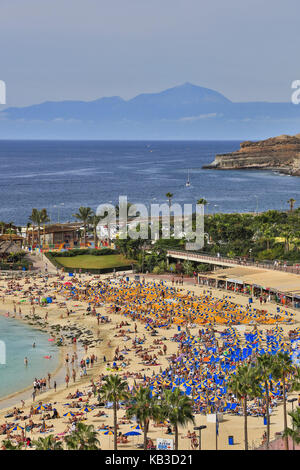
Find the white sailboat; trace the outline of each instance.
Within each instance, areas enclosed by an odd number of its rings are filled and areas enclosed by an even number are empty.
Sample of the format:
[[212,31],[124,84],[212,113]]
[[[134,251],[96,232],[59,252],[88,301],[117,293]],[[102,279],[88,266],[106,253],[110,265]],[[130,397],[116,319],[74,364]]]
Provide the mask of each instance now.
[[190,183],[189,170],[188,171],[188,176],[186,184],[186,187],[190,187]]

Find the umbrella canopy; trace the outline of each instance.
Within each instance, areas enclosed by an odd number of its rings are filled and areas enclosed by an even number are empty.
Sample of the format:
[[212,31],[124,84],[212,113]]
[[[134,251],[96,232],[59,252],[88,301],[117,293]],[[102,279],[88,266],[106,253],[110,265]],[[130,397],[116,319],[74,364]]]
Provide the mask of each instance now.
[[18,425],[17,425],[11,430],[14,431],[19,431],[24,430],[24,428]]
[[82,408],[80,411],[88,412],[93,411],[93,408],[89,407],[84,407],[86,408]]
[[62,416],[65,416],[70,417],[75,415],[73,413],[69,411],[69,412],[66,413]]
[[141,435],[141,433],[134,431],[130,431],[126,433],[125,432],[124,436],[132,436]]
[[138,423],[137,425],[131,426],[131,429],[141,429]]
[[35,407],[36,410],[39,410],[44,411],[48,409],[43,405],[39,405],[41,406]]

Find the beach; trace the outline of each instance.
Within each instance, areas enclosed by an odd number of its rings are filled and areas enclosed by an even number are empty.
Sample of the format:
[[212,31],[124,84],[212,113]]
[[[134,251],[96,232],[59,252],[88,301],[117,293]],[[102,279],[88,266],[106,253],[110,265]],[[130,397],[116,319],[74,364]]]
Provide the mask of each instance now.
[[[113,436],[103,434],[113,423],[113,413],[111,407],[98,407],[97,393],[93,394],[93,384],[102,381],[105,374],[116,373],[126,379],[130,388],[142,382],[143,376],[150,377],[168,368],[170,356],[178,354],[178,343],[172,340],[178,331],[178,326],[175,322],[167,328],[157,328],[157,334],[154,338],[151,330],[145,328],[145,323],[134,320],[122,313],[116,313],[109,302],[97,306],[95,310],[101,319],[98,325],[97,315],[87,311],[89,304],[86,300],[71,299],[66,282],[72,284],[66,275],[53,273],[33,274],[13,282],[17,283],[17,288],[9,293],[9,289],[3,287],[0,295],[4,296],[4,307],[13,317],[14,305],[17,305],[16,319],[20,300],[26,297],[27,301],[22,303],[22,317],[19,321],[27,321],[35,328],[39,322],[43,324],[42,328],[56,340],[63,334],[65,343],[61,350],[60,368],[51,376],[50,387],[37,395],[33,403],[32,388],[21,395],[16,393],[13,397],[0,401],[0,425],[4,423],[15,423],[14,417],[6,417],[15,405],[23,412],[17,422],[23,427],[29,422],[29,418],[22,420],[22,416],[29,416],[30,408],[51,403],[51,409],[56,408],[61,418],[46,420],[46,424],[52,426],[46,434],[41,434],[37,426],[28,434],[32,440],[50,434],[64,436],[68,431],[72,417],[62,416],[70,411],[74,413],[79,409],[85,424],[93,424],[97,430],[102,449],[113,449]],[[223,419],[219,424],[218,449],[244,449],[243,416],[225,414]],[[205,414],[195,413],[195,424],[208,426],[202,433],[202,449],[215,449],[216,441],[215,424],[208,422]],[[265,428],[262,417],[248,416],[249,448],[259,447]],[[132,345],[133,336],[143,339],[142,348],[157,356],[157,365],[145,364]],[[283,429],[283,408],[281,403],[272,410],[271,419],[271,439]],[[155,444],[156,438],[175,438],[166,434],[168,425],[151,423],[148,436]],[[121,406],[118,412],[119,429],[123,434],[131,431],[137,423],[133,419],[127,420],[125,416],[125,409]],[[193,432],[193,425],[189,425],[185,428],[179,427],[179,449],[191,449],[192,441],[187,436],[188,431]],[[125,332],[126,355],[122,366],[116,371],[112,369],[116,348],[121,347]],[[42,306],[35,304],[35,316],[40,318],[33,319],[32,306],[28,298],[35,297],[35,292],[40,292],[40,298],[47,294],[52,296],[52,303]],[[129,443],[118,443],[118,449],[137,449],[137,445],[143,442],[142,430],[140,435],[129,437]],[[208,289],[186,282],[180,289],[181,295],[189,291],[200,296]],[[94,277],[83,273],[77,283],[81,285],[93,282],[103,282],[107,275]],[[86,367],[86,375],[80,376],[80,360],[95,355],[93,366]],[[285,334],[299,324],[299,312],[290,311],[295,314],[294,324],[280,324]],[[247,297],[232,293],[231,301],[246,306]],[[31,415],[33,422],[41,425],[47,410]],[[225,292],[215,289],[209,289],[211,297],[222,299]],[[162,282],[159,278],[147,276],[143,285]],[[277,314],[277,305],[268,303],[266,308],[270,314]],[[67,354],[70,359],[76,351],[78,357],[73,366],[65,361]],[[217,332],[223,332],[227,325],[213,325]],[[114,286],[125,282],[121,276],[119,281],[110,279]],[[29,295],[24,295],[29,285],[36,286]],[[92,411],[82,412],[82,407],[87,404],[92,407]],[[159,354],[162,345],[167,345],[167,354]],[[77,340],[76,345],[72,344],[72,331],[76,333]],[[189,326],[192,335],[198,331],[198,326]],[[266,331],[270,325],[260,325],[259,330]],[[69,373],[70,381],[67,388],[64,378]],[[71,375],[73,367],[76,372],[76,378],[74,383]],[[57,376],[57,390],[53,391],[53,383]],[[87,342],[87,349],[80,343],[79,338]],[[229,445],[229,436],[234,436],[233,445]],[[1,286],[13,281],[2,279]],[[75,399],[77,389],[83,394]],[[253,326],[247,325],[247,331],[253,331]],[[171,287],[171,281],[164,281],[165,285]],[[4,440],[7,435],[0,435],[0,440]],[[254,305],[259,306],[259,301],[255,301]],[[60,334],[56,331],[60,324]],[[76,404],[77,408],[72,408],[71,404]],[[297,397],[296,393],[288,395]],[[49,371],[45,370],[45,378]],[[26,402],[22,406],[21,399]],[[120,326],[126,320],[126,325]]]

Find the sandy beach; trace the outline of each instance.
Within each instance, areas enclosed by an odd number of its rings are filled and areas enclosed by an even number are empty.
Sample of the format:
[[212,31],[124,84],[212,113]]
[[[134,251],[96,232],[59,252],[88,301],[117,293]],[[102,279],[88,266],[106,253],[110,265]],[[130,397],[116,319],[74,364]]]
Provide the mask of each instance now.
[[[52,426],[47,433],[41,434],[37,427],[27,433],[32,440],[50,434],[62,436],[70,429],[70,418],[63,415],[70,411],[74,413],[78,410],[68,405],[76,402],[79,409],[86,405],[96,406],[93,410],[82,414],[83,422],[94,425],[99,434],[99,439],[102,449],[113,449],[113,435],[103,435],[104,426],[112,427],[113,421],[112,408],[98,407],[97,394],[93,394],[93,382],[97,384],[103,375],[111,374],[115,349],[122,346],[119,324],[126,319],[126,345],[128,349],[125,360],[126,365],[117,372],[126,379],[130,387],[139,382],[136,374],[151,376],[168,367],[168,358],[178,350],[178,343],[170,340],[177,331],[177,325],[173,324],[170,328],[159,328],[155,340],[167,345],[167,355],[158,355],[158,365],[145,365],[131,346],[134,335],[144,339],[143,348],[158,354],[161,346],[156,346],[151,331],[145,329],[145,324],[133,320],[118,313],[113,313],[110,304],[97,306],[96,312],[110,321],[98,322],[96,316],[87,312],[88,302],[79,300],[73,300],[67,297],[64,290],[59,293],[60,288],[68,279],[66,275],[62,276],[53,272],[46,274],[32,274],[13,281],[6,279],[2,276],[0,284],[3,286],[0,293],[1,310],[14,316],[14,306],[16,306],[16,319],[27,322],[48,332],[55,341],[63,334],[65,344],[61,348],[60,368],[52,373],[50,387],[36,396],[33,403],[32,388],[15,394],[0,401],[0,425],[4,423],[15,423],[14,417],[7,417],[16,405],[23,412],[18,424],[23,427],[29,422],[30,407],[50,403],[58,412],[60,418],[45,420],[46,424]],[[243,432],[243,416],[224,414],[224,420],[219,424],[218,449],[244,449]],[[259,447],[265,428],[262,417],[248,416],[249,448]],[[202,433],[202,449],[215,449],[215,424],[207,422],[207,417],[203,414],[195,414],[195,424],[208,426]],[[271,413],[271,440],[283,427],[283,408],[280,403]],[[125,419],[125,410],[122,406],[118,412],[119,429],[123,434],[131,431],[136,422]],[[151,422],[148,436],[155,443],[156,437],[175,438],[166,434],[167,426],[163,425],[159,426]],[[191,449],[191,440],[187,436],[188,430],[193,431],[193,424],[179,430],[179,449]],[[37,296],[36,292],[42,292],[39,296],[52,295],[54,301],[46,306],[34,304],[35,310],[33,319],[32,306],[29,298]],[[141,435],[129,437],[128,443],[118,443],[118,449],[137,449],[137,445],[143,442],[142,430]],[[80,376],[79,362],[92,355],[96,356],[93,366],[86,367],[86,375]],[[198,295],[203,295],[205,288],[186,282],[181,288],[182,292],[191,291]],[[231,294],[231,301],[246,306],[248,300],[244,295]],[[299,312],[295,312],[294,325],[281,324],[285,334],[299,324]],[[85,274],[80,277],[81,284],[102,279],[109,276],[95,277]],[[48,411],[43,411],[30,417],[34,423],[40,424]],[[210,289],[212,297],[222,299],[225,291]],[[277,314],[276,304],[268,303],[265,308],[271,313]],[[70,362],[73,353],[78,354],[73,366],[65,361],[67,354]],[[70,397],[75,395],[77,390],[83,393],[79,401]],[[70,381],[67,389],[64,377],[69,373]],[[216,325],[216,331],[223,331],[226,326]],[[199,328],[191,326],[191,334],[196,334]],[[229,446],[228,437],[233,436],[234,444]],[[261,325],[258,330],[266,330],[271,326]],[[72,379],[72,369],[76,370],[76,380]],[[76,345],[72,344],[72,338],[75,334],[77,339]],[[11,282],[15,283],[15,288],[9,293]],[[19,317],[18,310],[21,305],[23,318]],[[253,327],[247,324],[246,331],[252,331]],[[153,280],[146,276],[145,285]],[[0,442],[5,439],[7,435],[0,435]],[[53,389],[54,379],[57,383],[57,390]],[[171,281],[164,281],[167,285],[171,286]],[[20,305],[20,299],[28,300]],[[259,301],[253,302],[259,309]],[[289,393],[289,398],[298,395]],[[86,341],[86,349],[81,341]],[[33,289],[28,293],[29,285]],[[56,325],[60,325],[59,333]],[[47,377],[47,369],[43,377]],[[138,327],[135,333],[135,323]]]

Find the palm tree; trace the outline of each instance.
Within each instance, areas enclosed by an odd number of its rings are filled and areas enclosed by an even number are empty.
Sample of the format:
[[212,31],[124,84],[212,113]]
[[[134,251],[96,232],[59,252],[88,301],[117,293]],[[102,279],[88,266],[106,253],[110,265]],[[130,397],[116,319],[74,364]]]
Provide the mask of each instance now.
[[40,230],[42,225],[46,223],[50,220],[46,209],[44,208],[41,210],[34,208],[33,207],[31,217],[30,215],[29,220],[35,224],[38,228],[38,243],[40,246]]
[[257,378],[256,369],[250,365],[241,366],[237,369],[236,374],[232,376],[230,381],[228,385],[228,389],[232,391],[238,400],[243,400],[244,424],[244,434],[245,450],[248,450],[248,439],[247,416],[247,402],[248,398],[256,397],[261,395],[261,390],[259,386],[259,379]]
[[84,245],[86,245],[86,230],[91,218],[93,215],[94,214],[92,209],[89,207],[85,207],[81,206],[79,209],[78,213],[73,214],[73,217],[79,220],[83,223],[84,229]]
[[281,229],[280,236],[282,236],[284,239],[284,250],[285,252],[289,252],[290,248],[290,242],[293,236],[293,228],[287,225],[283,225],[285,226],[282,226],[282,231]]
[[35,446],[36,450],[63,450],[62,442],[58,441],[56,441],[53,435],[50,435],[43,438],[39,436],[38,440],[35,440],[31,443]]
[[295,199],[291,198],[286,202],[290,205],[290,212],[293,212],[294,205],[296,201]]
[[297,407],[295,411],[292,411],[287,414],[292,418],[292,428],[286,428],[283,434],[284,438],[288,438],[290,436],[295,444],[300,444],[300,407]]
[[269,401],[269,383],[270,377],[274,370],[275,360],[273,356],[266,354],[262,354],[264,355],[259,356],[257,362],[257,373],[261,380],[264,384],[264,390],[266,402],[266,406],[267,428],[267,449],[269,448],[270,434],[270,424]]
[[131,419],[134,415],[138,422],[142,425],[144,436],[144,450],[147,450],[147,435],[149,428],[150,418],[157,418],[159,414],[158,411],[159,410],[157,402],[151,395],[151,390],[148,388],[139,388],[136,392],[133,398],[133,403],[131,407],[127,411],[127,416]]
[[207,205],[207,200],[203,198],[199,198],[201,199],[197,200],[197,205],[205,205],[203,206]]
[[167,192],[166,195],[167,199],[168,197],[169,208],[171,208],[171,203],[173,195],[171,192]]
[[32,225],[29,221],[26,225],[26,242],[28,246],[29,244],[29,228],[33,226]]
[[102,218],[102,217],[97,215],[94,213],[93,213],[90,218],[89,223],[92,225],[93,229],[94,238],[95,248],[98,247],[98,240],[97,231],[97,227],[99,223]]
[[[287,353],[279,352],[275,357],[276,360],[275,365],[274,373],[274,377],[282,380],[283,384],[283,400],[284,422],[284,432],[287,428],[287,420],[286,399],[287,401],[286,392],[286,381],[287,375],[294,372],[294,367],[292,361]],[[288,437],[289,436],[285,435],[285,450],[288,450]]]
[[9,439],[7,439],[2,442],[2,450],[21,450],[24,444],[21,442],[16,443],[18,444],[13,444],[11,440]]
[[296,365],[296,369],[293,375],[291,385],[291,389],[294,391],[300,391],[300,367],[297,367]]
[[97,433],[95,430],[93,425],[85,425],[84,423],[78,422],[76,425],[76,430],[72,432],[69,436],[65,437],[65,440],[68,450],[99,450],[100,443],[97,437]]
[[6,225],[6,223],[2,221],[0,221],[1,235],[3,235],[5,231]]
[[104,378],[105,382],[100,389],[99,393],[104,399],[113,403],[114,428],[114,450],[117,450],[117,412],[119,401],[128,399],[128,386],[127,382],[123,381],[118,375],[110,375]]
[[178,426],[184,426],[190,422],[194,423],[194,418],[193,413],[192,402],[186,395],[182,395],[180,389],[176,388],[174,392],[170,390],[165,390],[164,393],[162,405],[162,416],[170,421],[170,422],[174,428],[175,438],[175,450],[178,450]]
[[274,224],[271,226],[267,225],[269,224],[264,224],[262,227],[261,236],[264,241],[266,241],[266,249],[269,250],[270,248],[270,242],[278,235],[278,231],[276,228],[275,224]]

